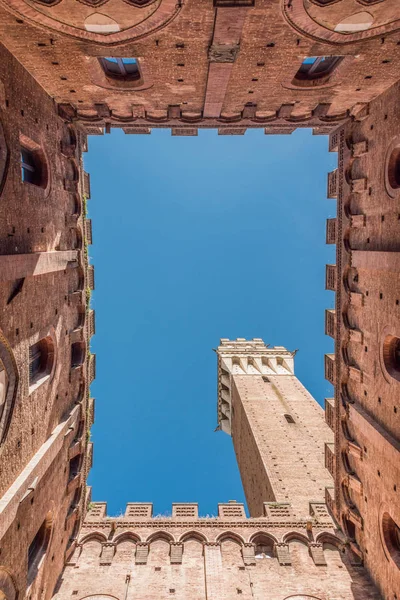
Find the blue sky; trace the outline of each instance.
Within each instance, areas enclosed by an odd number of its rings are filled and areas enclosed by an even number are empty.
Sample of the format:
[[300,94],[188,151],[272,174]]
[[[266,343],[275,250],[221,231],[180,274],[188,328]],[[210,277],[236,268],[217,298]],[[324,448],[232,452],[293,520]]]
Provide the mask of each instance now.
[[290,136],[266,136],[262,130],[250,130],[243,136],[218,136],[215,130],[199,131],[199,137],[171,137],[170,130],[156,129],[149,135],[126,135],[117,129],[111,135],[90,137],[84,166],[91,174],[91,199],[88,203],[93,225],[94,244],[90,248],[90,257],[95,266],[96,290],[91,301],[96,311],[96,334],[92,340],[92,351],[97,354],[97,375],[91,391],[96,400],[96,420],[92,432],[94,444],[94,463],[89,479],[95,501],[107,500],[109,515],[120,514],[128,501],[153,501],[155,514],[169,514],[172,502],[198,502],[200,514],[217,514],[217,503],[233,499],[245,501],[230,437],[221,432],[214,433],[216,420],[216,348],[220,338],[261,337],[268,343],[299,350],[295,360],[295,373],[320,404],[333,391],[324,378],[323,356],[333,348],[333,342],[324,333],[324,309],[333,307],[333,293],[324,290],[326,263],[335,262],[333,246],[325,246],[325,220],[336,213],[335,201],[326,199],[326,174],[336,166],[336,154],[329,154],[326,136],[312,136],[311,130],[298,130]]

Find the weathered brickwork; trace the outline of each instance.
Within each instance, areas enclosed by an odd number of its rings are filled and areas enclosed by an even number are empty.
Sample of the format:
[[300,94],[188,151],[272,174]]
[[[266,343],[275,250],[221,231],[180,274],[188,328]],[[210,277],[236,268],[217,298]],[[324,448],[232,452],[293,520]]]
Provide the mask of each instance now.
[[[53,598],[59,600],[97,596],[131,600],[147,600],[172,598],[203,600],[230,600],[240,594],[245,600],[267,596],[274,600],[304,596],[326,600],[333,598],[373,600],[380,597],[368,577],[365,569],[357,565],[351,552],[344,544],[344,538],[335,530],[328,515],[313,518],[312,522],[282,516],[276,517],[269,516],[270,505],[265,504],[263,512],[258,519],[223,517],[200,519],[196,516],[162,518],[109,518],[104,515],[104,504],[99,516],[92,516],[97,510],[97,504],[93,504],[81,531],[78,544],[64,571]],[[233,502],[228,505],[219,505],[219,515],[227,506],[244,512],[244,506]],[[180,559],[176,561],[178,548]]]
[[[400,41],[400,16],[395,0],[57,0],[0,0],[0,153],[0,373],[3,395],[0,399],[0,597],[40,599],[96,596],[120,600],[173,597],[218,600],[231,597],[318,600],[400,598],[399,427],[400,342],[399,323],[400,125],[398,116]],[[312,127],[315,135],[329,135],[329,150],[338,152],[338,168],[328,175],[327,196],[338,203],[337,217],[327,222],[326,240],[337,247],[336,265],[326,265],[326,289],[336,291],[336,307],[325,314],[325,332],[335,339],[335,353],[325,356],[325,376],[335,387],[335,399],[326,399],[325,424],[318,405],[293,374],[293,355],[282,347],[266,349],[262,340],[222,340],[219,350],[218,418],[221,428],[232,436],[251,517],[247,520],[242,504],[219,505],[216,519],[199,519],[197,505],[174,504],[171,519],[151,519],[151,504],[129,503],[123,519],[107,518],[105,503],[93,504],[82,527],[82,518],[90,499],[83,486],[93,458],[87,431],[94,419],[94,402],[87,387],[95,377],[96,361],[88,346],[96,327],[89,297],[95,286],[94,267],[88,264],[87,244],[92,243],[92,222],[86,219],[86,203],[90,196],[90,179],[80,164],[87,136],[106,133],[119,126],[128,134],[149,134],[152,127],[169,127],[172,134],[196,136],[199,128],[215,127],[220,135],[244,135],[247,128],[263,127],[266,134],[290,134],[298,127]]]
[[[88,396],[86,369],[89,338],[87,326],[86,269],[83,204],[80,181],[82,136],[76,129],[58,116],[53,101],[8,51],[0,47],[0,126],[2,137],[0,153],[3,166],[1,174],[0,257],[1,278],[0,295],[0,362],[3,388],[0,406],[0,588],[11,600],[28,588],[31,598],[49,598],[63,565],[65,552],[78,531],[84,504],[88,443],[85,431]],[[27,181],[29,167],[34,175],[40,174],[40,180]],[[28,550],[43,524],[42,532],[28,557]],[[32,152],[23,158],[24,149]]]
[[[51,6],[32,0],[1,0],[0,5],[0,28],[2,41],[28,69],[50,95],[63,105],[69,114],[87,125],[88,130],[128,126],[141,128],[145,125],[178,125],[182,129],[193,125],[226,128],[270,126],[292,123],[293,128],[303,126],[330,127],[398,81],[398,71],[400,18],[392,0],[385,0],[367,7],[356,0],[343,0],[322,8],[317,2],[294,0],[289,2],[264,0],[223,3],[206,0],[192,0],[182,3],[171,0],[158,0],[141,8],[123,0],[109,0],[96,12],[96,3],[63,0]],[[105,75],[97,58],[109,56],[133,57],[139,60],[140,78],[132,81],[122,81]],[[342,57],[334,72],[312,82],[294,79],[305,56],[332,56]],[[363,31],[352,30],[333,31],[353,15],[367,10],[374,22]]]
[[336,487],[336,515],[350,539],[352,547],[360,555],[387,598],[399,596],[400,572],[393,521],[398,525],[400,521],[399,483],[400,477],[400,452],[399,359],[390,341],[400,336],[400,262],[399,211],[400,189],[397,184],[400,164],[396,152],[400,144],[397,104],[399,89],[397,85],[371,104],[363,119],[349,122],[334,134],[338,141],[340,172],[338,186],[338,220],[341,229],[337,247],[337,275],[336,314],[341,316],[336,325],[335,395]]

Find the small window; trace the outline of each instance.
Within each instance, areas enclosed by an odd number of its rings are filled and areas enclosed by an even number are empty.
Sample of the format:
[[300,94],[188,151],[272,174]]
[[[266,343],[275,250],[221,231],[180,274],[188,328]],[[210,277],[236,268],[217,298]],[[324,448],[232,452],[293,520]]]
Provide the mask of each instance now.
[[354,523],[351,521],[345,516],[343,516],[343,524],[345,532],[351,541],[355,541],[356,539],[356,529]]
[[44,188],[47,186],[47,171],[46,162],[44,158],[44,155],[39,146],[35,145],[35,149],[21,144],[21,177],[23,182],[32,184]]
[[69,465],[69,481],[70,481],[76,477],[80,473],[82,460],[82,456],[83,455],[79,454],[78,455],[71,459]]
[[28,551],[28,583],[31,584],[37,574],[47,550],[50,538],[52,522],[51,516],[49,513],[40,527],[30,545]]
[[37,176],[37,168],[36,163],[33,152],[32,152],[26,148],[21,147],[21,158],[22,176],[22,180],[25,182],[36,184]]
[[255,557],[258,559],[268,558],[272,558],[274,557],[273,552],[273,548],[272,544],[270,545],[261,544],[257,544],[255,550]]
[[262,534],[258,534],[254,540],[255,550],[255,558],[257,559],[274,558],[274,552],[273,541],[268,537]]
[[383,346],[383,358],[386,369],[391,376],[396,379],[400,381],[400,338],[392,335],[388,335],[385,339]]
[[107,57],[105,58],[100,58],[100,63],[106,75],[111,78],[135,81],[140,79],[140,71],[138,62],[136,58],[125,58]]
[[29,349],[29,382],[30,386],[34,385],[50,374],[52,370],[54,359],[54,345],[50,336],[43,339],[33,345]]
[[295,83],[304,82],[319,81],[330,76],[342,60],[343,57],[337,56],[321,56],[317,57],[306,57],[295,76]]
[[382,528],[386,547],[393,561],[394,561],[398,568],[400,568],[400,528],[396,522],[392,518],[389,513],[385,512],[382,518]]
[[400,146],[395,147],[390,156],[388,166],[388,177],[390,186],[394,189],[400,189]]
[[289,414],[284,414],[285,418],[288,423],[293,424],[295,423],[295,421],[291,415]]
[[71,346],[71,367],[74,368],[79,366],[83,364],[85,359],[85,347],[84,343],[80,342],[74,342]]

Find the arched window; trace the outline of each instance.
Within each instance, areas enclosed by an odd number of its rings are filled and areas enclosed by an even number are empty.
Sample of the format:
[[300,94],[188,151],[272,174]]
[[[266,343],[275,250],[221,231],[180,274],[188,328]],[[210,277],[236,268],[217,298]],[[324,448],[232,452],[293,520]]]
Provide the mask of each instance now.
[[42,339],[29,348],[29,382],[30,386],[36,385],[49,375],[51,373],[54,361],[54,344],[52,338],[49,336]]
[[139,80],[141,76],[140,73],[138,61],[136,58],[108,57],[98,59],[107,77],[115,79],[119,79],[133,81]]
[[400,146],[396,146],[393,150],[390,156],[388,164],[388,178],[390,186],[394,189],[400,188]]
[[147,5],[154,1],[155,0],[125,0],[127,3],[140,8]]
[[400,570],[400,528],[398,524],[393,520],[389,513],[385,512],[382,518],[382,528],[385,544],[388,551],[391,557]]
[[339,56],[319,56],[315,57],[305,57],[295,76],[294,81],[295,84],[309,84],[315,82],[317,84],[325,82],[337,67],[342,60],[343,57]]
[[257,559],[274,558],[274,543],[272,539],[262,534],[256,536],[253,540],[255,547],[255,558]]
[[56,4],[60,2],[60,0],[35,0],[37,3],[46,5],[51,6]]
[[383,348],[383,358],[386,369],[391,376],[396,379],[400,381],[400,338],[392,335],[387,335],[384,341]]
[[37,574],[46,553],[50,539],[51,534],[52,520],[51,514],[49,513],[37,532],[28,549],[28,584],[32,583]]

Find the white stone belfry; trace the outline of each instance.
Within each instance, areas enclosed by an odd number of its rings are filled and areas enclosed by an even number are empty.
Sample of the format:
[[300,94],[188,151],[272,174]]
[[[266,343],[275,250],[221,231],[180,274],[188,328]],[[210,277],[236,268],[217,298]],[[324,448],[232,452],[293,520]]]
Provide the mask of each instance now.
[[254,338],[250,341],[240,337],[233,341],[222,337],[217,349],[218,359],[218,424],[223,431],[231,435],[231,412],[232,408],[231,393],[231,376],[237,374],[250,376],[255,375],[268,377],[268,375],[279,376],[288,376],[294,375],[294,353],[281,346],[270,347],[260,338]]

